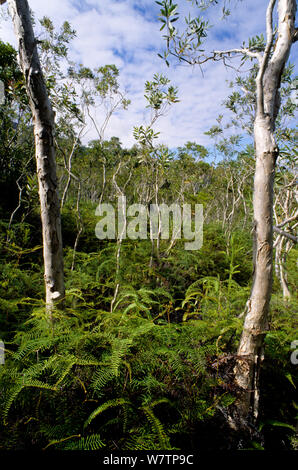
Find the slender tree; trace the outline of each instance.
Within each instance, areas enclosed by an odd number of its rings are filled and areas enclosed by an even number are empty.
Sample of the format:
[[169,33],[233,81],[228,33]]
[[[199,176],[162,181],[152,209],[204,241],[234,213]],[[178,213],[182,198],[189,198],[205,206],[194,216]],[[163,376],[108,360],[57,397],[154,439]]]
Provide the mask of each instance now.
[[[34,36],[29,7],[27,0],[7,0],[19,49],[19,64],[24,76],[25,84],[33,119],[35,140],[35,147],[40,204],[43,239],[43,247],[46,299],[47,308],[51,311],[55,302],[61,300],[65,293],[64,285],[62,239],[61,229],[60,206],[57,185],[56,167],[54,141],[54,113],[48,95],[39,59],[37,47],[37,41]],[[1,0],[2,5],[6,0]]]
[[273,9],[277,0],[270,0],[266,15],[266,33],[267,39],[264,53],[257,56],[259,63],[259,70],[256,78],[257,96],[257,102],[254,126],[254,136],[256,165],[255,169],[253,205],[254,209],[254,274],[253,285],[243,330],[237,354],[244,359],[239,360],[236,369],[236,381],[246,392],[241,404],[241,414],[247,416],[250,410],[257,418],[258,410],[259,388],[258,380],[259,366],[262,357],[263,337],[267,328],[269,304],[271,295],[273,263],[272,259],[273,245],[273,192],[275,165],[279,152],[274,133],[276,119],[280,105],[279,91],[281,76],[288,58],[294,37],[295,27],[296,0],[278,0],[278,28],[276,40],[274,40],[273,25]]
[[[179,17],[178,6],[170,0],[157,2],[161,7],[162,29],[166,28],[165,38],[168,46],[163,56],[167,63],[169,56],[174,56],[180,61],[200,66],[209,61],[223,60],[225,65],[232,56],[258,60],[258,73],[256,77],[256,106],[254,122],[255,166],[253,207],[254,213],[254,274],[251,294],[247,306],[247,312],[238,350],[238,358],[235,370],[235,380],[244,392],[238,403],[239,421],[245,423],[250,414],[255,420],[258,414],[259,388],[258,383],[264,336],[268,327],[268,315],[272,284],[273,258],[273,193],[275,166],[279,151],[275,136],[275,123],[280,107],[279,90],[282,76],[292,45],[297,39],[297,31],[295,27],[296,0],[269,0],[266,12],[266,41],[262,36],[251,39],[248,45],[225,51],[214,51],[209,53],[202,49],[202,42],[207,35],[208,23],[201,18],[187,19],[186,29],[180,34],[174,23]],[[277,31],[273,30],[273,11],[277,4],[278,11],[278,22]],[[209,2],[194,2],[198,5],[219,3],[215,0],[209,0]]]

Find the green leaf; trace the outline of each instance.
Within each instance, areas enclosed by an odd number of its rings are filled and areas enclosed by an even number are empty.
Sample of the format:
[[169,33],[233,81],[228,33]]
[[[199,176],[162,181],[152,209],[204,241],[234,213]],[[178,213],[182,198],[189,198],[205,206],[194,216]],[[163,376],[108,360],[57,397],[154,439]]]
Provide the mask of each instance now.
[[288,374],[285,374],[285,377],[288,379],[295,389],[296,389],[296,386],[294,382],[291,374],[290,373],[286,373]]
[[287,423],[282,422],[275,420],[268,420],[267,423],[273,426],[280,427],[284,427],[290,429],[295,432],[296,432],[296,430],[295,426],[291,425]]

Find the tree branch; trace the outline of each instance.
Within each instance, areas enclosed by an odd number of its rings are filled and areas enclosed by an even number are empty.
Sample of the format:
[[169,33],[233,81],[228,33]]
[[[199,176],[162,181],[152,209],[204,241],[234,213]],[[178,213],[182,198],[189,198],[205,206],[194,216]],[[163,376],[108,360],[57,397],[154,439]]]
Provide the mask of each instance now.
[[245,48],[235,48],[233,49],[232,49],[224,51],[214,51],[213,54],[215,55],[224,56],[233,53],[239,54],[246,55],[253,58],[257,58],[260,63],[262,61],[262,57],[261,53],[257,52],[254,52],[249,49]]
[[275,226],[273,228],[274,231],[287,238],[291,240],[296,243],[298,243],[298,237],[295,236],[286,232]]
[[257,95],[257,111],[262,117],[264,114],[264,98],[263,81],[264,73],[266,69],[269,59],[271,49],[273,41],[273,30],[272,26],[273,16],[273,11],[276,1],[277,0],[270,0],[266,13],[266,36],[267,38],[264,53],[256,79]]
[[293,221],[297,219],[298,215],[298,210],[294,215],[280,223],[275,227],[280,228],[282,227],[288,223]]

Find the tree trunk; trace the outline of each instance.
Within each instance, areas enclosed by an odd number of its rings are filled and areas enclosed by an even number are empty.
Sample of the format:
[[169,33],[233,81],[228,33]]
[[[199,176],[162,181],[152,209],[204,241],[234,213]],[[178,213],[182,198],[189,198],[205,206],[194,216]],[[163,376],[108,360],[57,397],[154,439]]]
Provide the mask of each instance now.
[[281,76],[288,58],[295,31],[294,26],[295,22],[296,0],[278,0],[278,34],[273,53],[272,12],[275,2],[271,0],[267,12],[267,45],[261,61],[258,75],[256,79],[257,91],[257,106],[254,127],[255,152],[256,164],[255,169],[253,206],[254,210],[254,279],[243,330],[238,350],[238,358],[235,370],[235,381],[243,390],[243,394],[238,403],[238,410],[241,417],[245,419],[250,416],[256,420],[258,413],[259,385],[258,383],[264,336],[268,327],[268,315],[272,284],[273,262],[272,258],[273,248],[273,191],[275,164],[278,154],[278,149],[274,138],[275,122],[279,109],[279,91]]
[[[275,265],[276,275],[280,282],[283,294],[283,299],[286,301],[291,298],[291,294],[288,286],[287,275],[285,270],[287,255],[290,248],[288,244],[292,243],[288,240],[286,243],[285,247],[283,247],[284,241],[284,237],[281,235],[279,235],[275,243]],[[284,254],[283,252],[284,249]]]
[[260,362],[262,355],[263,338],[267,327],[269,304],[271,295],[272,279],[273,224],[272,222],[273,190],[275,163],[278,151],[273,137],[269,119],[258,117],[255,122],[255,140],[256,162],[254,185],[254,197],[253,201],[254,211],[254,276],[253,285],[242,335],[237,354],[242,357],[238,362],[237,367],[236,380],[239,386],[245,390],[245,395],[241,403],[241,414],[246,416],[252,407],[255,418],[258,406],[258,377]]
[[43,239],[44,272],[47,308],[51,311],[55,302],[63,298],[65,293],[64,285],[62,241],[60,207],[58,194],[54,142],[54,115],[48,95],[42,72],[38,55],[37,46],[32,26],[29,7],[27,0],[8,0],[9,9],[13,21],[15,34],[19,45],[19,62],[25,79],[26,89],[33,118],[38,181]]

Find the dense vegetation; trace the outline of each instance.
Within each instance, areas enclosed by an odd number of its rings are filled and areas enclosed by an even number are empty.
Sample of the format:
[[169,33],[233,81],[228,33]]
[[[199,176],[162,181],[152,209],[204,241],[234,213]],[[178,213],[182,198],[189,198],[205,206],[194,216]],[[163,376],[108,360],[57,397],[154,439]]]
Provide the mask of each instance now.
[[[125,150],[117,137],[105,141],[104,130],[111,112],[118,106],[125,109],[129,104],[117,83],[118,69],[109,64],[94,71],[71,63],[66,90],[62,61],[67,59],[67,44],[75,34],[66,22],[58,34],[48,18],[42,20],[45,37],[40,49],[49,91],[57,113],[56,151],[62,214],[66,293],[63,307],[55,309],[51,322],[45,309],[41,233],[31,118],[14,49],[0,42],[0,78],[5,84],[6,102],[1,106],[0,151],[2,192],[0,202],[1,225],[0,252],[0,337],[5,343],[5,364],[0,366],[0,449],[107,449],[111,450],[162,449],[295,449],[297,366],[290,361],[297,322],[297,300],[295,296],[297,251],[293,241],[276,236],[275,274],[269,331],[266,336],[261,381],[262,392],[258,427],[242,437],[228,428],[226,417],[239,392],[233,383],[233,367],[252,279],[252,184],[255,154],[251,145],[242,143],[251,137],[251,118],[254,106],[254,68],[245,79],[239,78],[225,104],[226,123],[221,115],[210,131],[210,149],[190,141],[175,151],[156,143],[157,132],[152,129],[161,114],[178,100],[177,91],[164,76],[156,75],[144,86],[151,113],[151,122],[134,130],[137,145]],[[94,212],[99,202],[117,203],[117,197],[125,194],[128,203],[204,204],[204,243],[199,251],[184,250],[184,240],[97,240],[94,230],[98,219]],[[282,150],[278,165],[275,204],[276,226],[295,212],[294,169],[297,154],[293,130],[289,123],[295,112],[289,98],[294,69],[289,66],[283,75],[283,105],[278,124],[279,143]],[[98,129],[98,139],[83,145],[81,140],[86,124],[85,120],[97,99],[108,109],[106,119]],[[230,134],[231,124],[238,125],[238,133]],[[295,224],[294,220],[286,226],[290,234]]]

